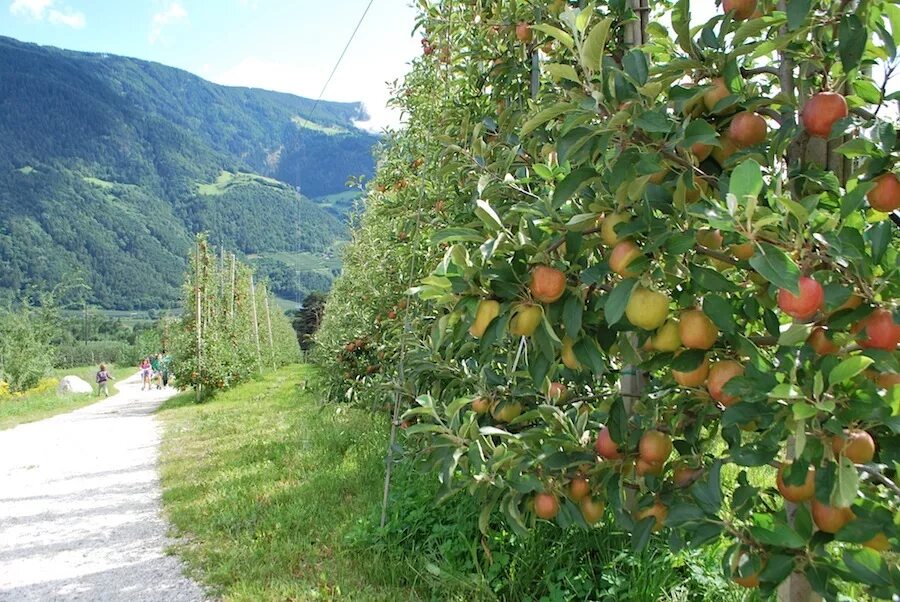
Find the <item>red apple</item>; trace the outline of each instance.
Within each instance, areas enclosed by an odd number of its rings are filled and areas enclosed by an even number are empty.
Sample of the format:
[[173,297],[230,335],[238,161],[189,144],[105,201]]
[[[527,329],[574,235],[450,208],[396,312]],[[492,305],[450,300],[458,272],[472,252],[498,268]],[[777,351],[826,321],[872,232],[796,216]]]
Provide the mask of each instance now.
[[798,320],[807,320],[813,317],[822,307],[824,303],[824,290],[821,284],[812,278],[804,276],[799,279],[800,296],[796,296],[787,289],[780,289],[777,296],[778,306],[787,314]]
[[833,125],[838,121],[848,116],[849,110],[846,101],[842,95],[832,92],[821,92],[814,95],[804,104],[801,114],[801,120],[804,127],[811,137],[829,138]]
[[730,137],[739,148],[743,148],[757,145],[765,141],[767,133],[767,125],[765,119],[761,116],[753,112],[745,111],[735,115],[730,124],[728,132]]
[[900,180],[895,173],[886,173],[874,179],[875,187],[867,193],[867,198],[871,207],[882,212],[891,212],[900,208]]

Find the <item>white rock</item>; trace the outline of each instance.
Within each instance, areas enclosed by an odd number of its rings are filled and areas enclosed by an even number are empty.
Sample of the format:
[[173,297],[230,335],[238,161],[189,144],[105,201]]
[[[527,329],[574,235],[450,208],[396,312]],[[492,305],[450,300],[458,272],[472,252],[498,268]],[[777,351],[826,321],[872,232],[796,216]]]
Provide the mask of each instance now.
[[66,394],[71,393],[75,394],[80,393],[91,393],[94,391],[92,385],[77,376],[69,375],[62,378],[58,386],[58,392]]

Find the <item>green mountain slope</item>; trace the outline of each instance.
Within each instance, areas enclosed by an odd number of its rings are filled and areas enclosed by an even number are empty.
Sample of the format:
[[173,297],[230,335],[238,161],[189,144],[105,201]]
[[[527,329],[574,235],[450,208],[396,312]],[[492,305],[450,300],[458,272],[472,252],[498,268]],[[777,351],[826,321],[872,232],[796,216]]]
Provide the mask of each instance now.
[[334,214],[296,193],[298,186],[307,197],[341,194],[348,177],[372,173],[371,148],[377,138],[352,125],[364,115],[360,104],[322,102],[310,118],[313,101],[286,94],[216,85],[181,70],[130,58],[74,52],[38,46],[0,37],[0,295],[10,297],[29,287],[48,288],[80,278],[92,288],[88,300],[106,307],[129,308],[170,306],[177,301],[186,251],[194,231],[209,230],[213,242],[244,254],[323,251],[344,235],[344,226]]

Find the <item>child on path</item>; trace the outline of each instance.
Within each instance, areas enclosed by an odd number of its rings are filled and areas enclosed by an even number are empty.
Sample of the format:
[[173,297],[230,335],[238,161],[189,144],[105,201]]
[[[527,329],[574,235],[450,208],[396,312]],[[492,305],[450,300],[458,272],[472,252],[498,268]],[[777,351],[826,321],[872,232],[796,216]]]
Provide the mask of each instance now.
[[108,380],[115,380],[110,373],[109,373],[105,364],[100,364],[99,369],[96,375],[96,381],[98,385],[98,396],[102,394],[106,397],[109,397],[108,386]]
[[162,365],[161,367],[162,355],[157,353],[156,355],[152,355],[150,360],[152,372],[152,378],[156,385],[157,390],[161,389],[162,385]]
[[150,361],[148,357],[146,357],[141,361],[140,368],[140,373],[142,381],[142,390],[151,390],[151,376],[152,370]]

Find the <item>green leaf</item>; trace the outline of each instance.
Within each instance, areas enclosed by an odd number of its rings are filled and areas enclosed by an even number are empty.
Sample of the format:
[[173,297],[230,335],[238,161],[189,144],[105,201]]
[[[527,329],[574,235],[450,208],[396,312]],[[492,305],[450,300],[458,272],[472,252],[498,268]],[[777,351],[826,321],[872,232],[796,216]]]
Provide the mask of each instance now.
[[469,228],[455,227],[441,230],[432,235],[431,240],[431,245],[436,245],[442,242],[460,241],[475,242],[484,242],[485,235],[476,230]]
[[811,0],[787,0],[787,4],[786,8],[788,23],[788,30],[794,31],[803,25],[810,11]]
[[874,550],[867,548],[863,548],[859,550],[846,550],[843,555],[843,559],[848,568],[852,573],[854,577],[867,584],[875,586],[886,586],[891,584],[891,581],[887,565],[882,555]]
[[872,358],[860,355],[856,355],[845,359],[832,369],[829,375],[829,382],[831,386],[841,383],[854,377],[862,372],[875,362]]
[[818,411],[815,407],[805,402],[798,402],[791,405],[794,418],[800,420],[810,418],[817,415]]
[[575,109],[577,106],[569,103],[559,103],[550,107],[543,109],[523,124],[520,136],[524,137],[540,126],[563,114]]
[[686,148],[696,143],[718,144],[718,132],[714,127],[704,120],[697,119],[690,122],[685,129],[683,144]]
[[717,271],[694,264],[690,264],[690,269],[691,277],[698,286],[705,290],[713,292],[736,292],[740,290],[735,284],[730,281]]
[[722,504],[723,499],[721,487],[721,461],[716,461],[712,466],[707,474],[707,478],[697,482],[691,487],[691,492],[700,507],[707,513],[713,515],[717,514]]
[[647,58],[643,51],[636,49],[631,49],[625,55],[622,60],[625,71],[639,86],[643,86],[647,82],[649,70]]
[[810,325],[796,322],[793,322],[787,329],[782,332],[778,338],[777,344],[780,346],[799,346],[805,343],[809,336],[811,329]]
[[705,351],[701,350],[687,350],[680,353],[673,359],[671,367],[674,370],[681,372],[689,372],[698,368],[702,362],[705,356]]
[[790,548],[803,548],[807,541],[786,524],[776,520],[771,530],[760,526],[754,526],[750,527],[750,532],[752,537],[761,543],[768,545]]
[[843,15],[839,27],[838,35],[839,49],[839,54],[844,71],[848,72],[858,66],[864,52],[867,40],[867,34],[866,29],[860,17],[853,13],[848,13]]
[[752,159],[748,159],[739,164],[734,170],[731,176],[729,188],[729,192],[735,195],[738,199],[742,199],[747,196],[756,197],[760,194],[764,186],[760,165]]
[[561,29],[545,23],[540,23],[532,25],[532,29],[546,34],[557,40],[567,48],[570,50],[574,50],[574,41],[571,35]]
[[852,505],[856,498],[859,486],[859,475],[857,470],[848,457],[841,455],[835,477],[834,485],[830,497],[831,505],[841,507],[848,507]]
[[566,329],[566,333],[575,341],[582,325],[583,303],[579,294],[568,294],[563,307],[563,323]]
[[543,69],[549,74],[554,81],[558,82],[564,80],[568,80],[581,85],[581,80],[573,66],[569,65],[554,63],[548,63],[543,65]]
[[656,523],[656,518],[651,516],[639,521],[635,526],[632,536],[631,545],[632,543],[632,549],[637,552],[642,550],[646,547],[651,535],[652,530]]
[[597,176],[597,172],[594,168],[587,166],[583,166],[570,172],[556,187],[553,194],[553,203],[554,207],[558,207],[574,195],[577,191],[587,180]]
[[884,220],[875,224],[866,232],[866,236],[871,244],[871,254],[874,262],[879,263],[883,257],[890,243],[892,237],[893,223],[889,220]]
[[672,130],[673,124],[669,119],[666,114],[661,111],[652,110],[639,114],[633,121],[634,125],[648,132],[663,133],[667,133]]
[[800,272],[798,267],[791,258],[780,249],[769,243],[761,242],[758,246],[756,254],[749,261],[752,267],[770,282],[779,288],[788,289],[792,294],[800,296],[799,285]]
[[503,225],[501,220],[497,213],[493,210],[488,202],[479,198],[476,202],[475,214],[480,218],[491,231],[499,231],[503,229]]
[[884,156],[884,154],[872,141],[862,138],[855,138],[835,149],[835,152],[849,158],[866,157],[874,156],[872,157]]
[[606,320],[609,325],[614,325],[619,322],[624,315],[625,308],[633,290],[638,281],[634,278],[628,278],[618,284],[608,296],[605,306],[605,314]]
[[862,206],[864,200],[866,195],[874,186],[874,182],[861,183],[844,195],[841,200],[841,219],[844,219]]
[[675,4],[672,10],[672,26],[676,34],[676,40],[681,48],[690,55],[693,49],[693,42],[691,37],[690,26],[691,19],[690,10],[690,0],[678,0]]
[[593,72],[597,72],[601,69],[601,64],[609,34],[610,28],[613,20],[610,18],[605,18],[599,22],[592,28],[585,41],[581,53],[581,58],[583,66]]
[[733,333],[737,326],[734,318],[732,306],[722,297],[714,295],[709,295],[704,298],[703,303],[703,312],[712,319],[712,320],[721,331],[727,333]]

